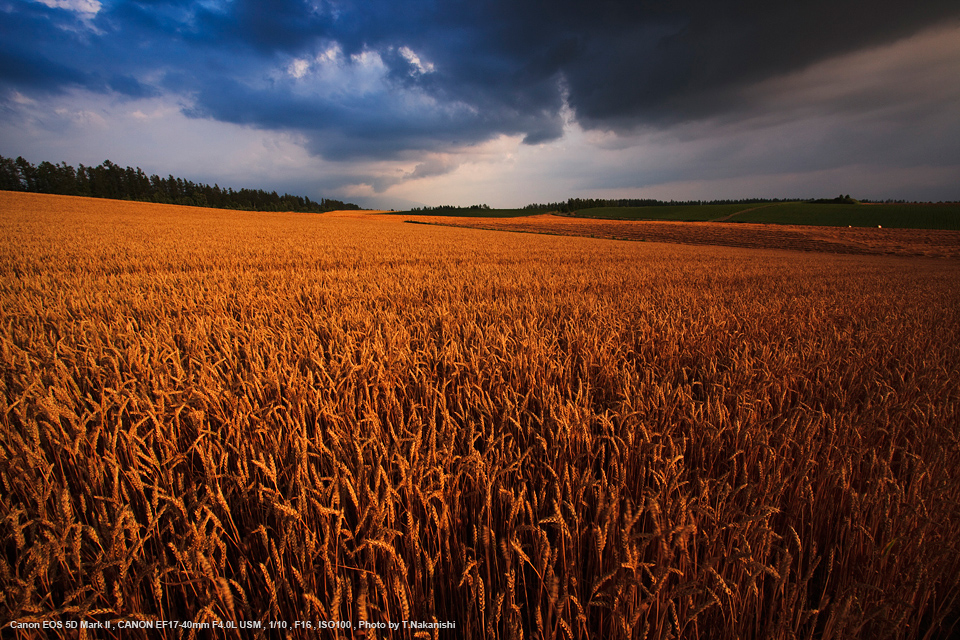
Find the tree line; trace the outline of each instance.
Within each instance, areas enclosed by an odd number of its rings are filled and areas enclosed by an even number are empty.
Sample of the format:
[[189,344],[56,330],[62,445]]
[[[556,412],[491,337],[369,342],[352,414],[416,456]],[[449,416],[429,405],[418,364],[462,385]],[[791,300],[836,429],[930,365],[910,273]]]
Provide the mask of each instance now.
[[450,211],[458,211],[469,210],[473,211],[484,210],[491,210],[488,204],[475,204],[468,206],[445,205],[431,206],[415,207],[409,210],[415,212],[427,212]]
[[554,211],[565,213],[594,208],[609,207],[676,206],[706,205],[743,204],[759,204],[797,201],[802,199],[768,199],[760,198],[701,200],[688,200],[682,201],[668,200],[624,198],[620,199],[580,198],[569,198],[566,202],[536,203],[526,205],[523,209]]
[[148,176],[139,168],[121,167],[108,160],[95,167],[81,164],[76,168],[63,162],[56,164],[45,161],[35,166],[20,156],[14,160],[0,156],[0,190],[4,190],[79,196],[251,211],[264,211],[321,212],[344,209],[359,209],[359,205],[324,198],[317,202],[307,197],[248,189],[236,190],[194,182],[169,175],[166,179],[155,175]]

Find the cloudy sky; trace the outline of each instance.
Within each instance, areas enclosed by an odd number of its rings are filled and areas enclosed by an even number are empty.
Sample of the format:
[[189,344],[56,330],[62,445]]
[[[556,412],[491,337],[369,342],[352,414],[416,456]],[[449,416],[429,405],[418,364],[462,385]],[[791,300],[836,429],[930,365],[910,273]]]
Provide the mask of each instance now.
[[315,197],[336,197],[378,207],[485,203],[500,208],[577,197],[642,197],[690,199],[745,197],[832,197],[840,193],[875,199],[960,200],[960,5],[954,0],[787,0],[405,0],[0,0],[0,156],[94,165],[104,160],[222,186],[275,189]]

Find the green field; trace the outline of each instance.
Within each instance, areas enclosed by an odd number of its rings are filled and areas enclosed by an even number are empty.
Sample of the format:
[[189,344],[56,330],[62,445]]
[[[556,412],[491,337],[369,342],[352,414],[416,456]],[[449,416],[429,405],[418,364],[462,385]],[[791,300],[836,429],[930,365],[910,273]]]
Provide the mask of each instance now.
[[[675,205],[628,207],[602,207],[579,210],[568,215],[579,218],[625,220],[695,221],[720,221],[802,225],[905,228],[926,229],[960,230],[960,204],[818,204],[798,202],[782,203],[761,203],[709,205]],[[393,215],[479,218],[515,218],[542,214],[548,211],[537,209],[471,209],[466,208],[392,212]]]
[[603,207],[579,210],[574,213],[574,217],[605,219],[632,220],[700,221],[707,221],[725,217],[738,212],[764,205],[760,204],[729,204],[727,205],[673,205],[630,207]]
[[830,204],[784,203],[743,213],[732,218],[731,222],[745,222],[804,225],[833,226],[875,227],[956,230],[960,230],[960,204]]
[[606,207],[581,210],[574,213],[575,217],[599,219],[684,221],[704,221],[717,220],[729,217],[729,222],[743,222],[802,225],[872,227],[960,230],[960,204],[820,204],[791,202],[770,204],[690,205],[627,207]]

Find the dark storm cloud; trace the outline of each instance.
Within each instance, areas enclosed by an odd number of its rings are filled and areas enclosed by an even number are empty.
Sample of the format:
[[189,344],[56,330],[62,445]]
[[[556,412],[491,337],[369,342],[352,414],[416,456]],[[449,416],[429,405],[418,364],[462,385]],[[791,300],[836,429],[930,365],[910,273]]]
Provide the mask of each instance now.
[[27,51],[19,51],[0,48],[0,72],[5,83],[26,89],[49,91],[59,91],[62,87],[73,86],[96,86],[90,76],[75,68],[51,60],[43,56]]
[[[310,150],[330,158],[355,156],[394,157],[408,150],[430,150],[479,142],[501,134],[520,135],[527,144],[547,142],[563,135],[562,110],[565,102],[583,127],[623,131],[646,125],[661,125],[738,112],[749,99],[749,86],[843,53],[890,42],[960,15],[956,1],[936,0],[907,4],[886,0],[787,2],[687,0],[645,2],[546,0],[409,0],[240,0],[198,3],[169,0],[103,2],[98,12],[53,8],[25,0],[12,0],[1,9],[0,86],[26,93],[79,87],[137,97],[172,91],[189,98],[188,114],[263,128],[294,131],[307,135]],[[358,77],[378,70],[361,59],[363,53],[375,53],[383,76],[353,95],[338,94],[330,82],[310,84],[317,56],[333,47],[339,48],[341,73]],[[303,64],[303,75],[284,72],[293,63]]]
[[197,13],[197,25],[199,35],[224,44],[241,43],[265,53],[281,52],[296,53],[316,39],[327,35],[332,17],[328,11],[324,11],[321,4],[295,0],[237,0],[224,6],[224,11],[202,10]]
[[792,72],[828,58],[893,41],[960,14],[960,4],[938,1],[907,5],[889,0],[875,2],[700,2],[663,3],[661,11],[651,11],[651,16],[632,25],[637,28],[653,23],[652,17],[659,14],[665,26],[678,19],[680,29],[647,39],[622,29],[618,32],[604,30],[610,37],[606,47],[601,37],[589,37],[580,56],[566,69],[572,104],[584,126],[609,127],[703,117],[739,107],[741,89],[755,82]]
[[426,117],[426,113],[404,113],[384,102],[384,96],[376,94],[351,96],[345,99],[323,100],[314,95],[298,95],[286,87],[251,88],[230,78],[209,82],[196,92],[196,105],[186,111],[192,117],[208,117],[227,122],[281,130],[290,129],[307,134],[311,150],[330,159],[338,160],[369,157],[394,158],[407,149],[429,150],[453,144],[473,143],[481,140],[487,132],[495,128],[493,123],[480,127],[482,134],[476,132],[478,116],[471,112],[436,114]]
[[63,16],[62,12],[31,3],[15,6],[0,14],[0,84],[35,91],[54,92],[66,87],[94,85],[90,73],[74,64],[63,50],[50,51],[39,43],[51,40],[49,32],[68,33],[63,30],[64,22],[73,22],[73,16]]

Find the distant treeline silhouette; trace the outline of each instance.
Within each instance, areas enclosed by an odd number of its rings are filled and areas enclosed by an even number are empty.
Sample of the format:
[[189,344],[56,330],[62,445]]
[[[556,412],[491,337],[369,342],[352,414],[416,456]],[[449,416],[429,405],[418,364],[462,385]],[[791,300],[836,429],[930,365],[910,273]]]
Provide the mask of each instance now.
[[477,204],[468,206],[446,205],[415,207],[409,210],[412,211],[419,212],[456,211],[469,210],[473,211],[486,210],[492,209],[486,204]]
[[628,198],[620,199],[570,198],[565,202],[541,203],[529,204],[523,208],[531,210],[542,210],[564,212],[570,212],[593,208],[610,207],[676,206],[736,204],[754,204],[792,202],[800,200],[799,198],[789,199],[766,199],[760,198],[701,200],[688,200],[682,201],[672,200],[666,201],[654,199],[632,199]]
[[80,164],[76,169],[66,163],[54,164],[44,161],[36,167],[20,156],[14,160],[0,156],[0,190],[4,190],[79,196],[252,211],[267,211],[320,212],[345,209],[360,209],[358,205],[330,199],[322,199],[319,203],[307,197],[286,194],[278,195],[276,191],[268,192],[262,190],[222,188],[217,185],[198,184],[169,175],[166,179],[155,175],[148,176],[139,168],[121,167],[108,160],[95,167],[88,167]]

